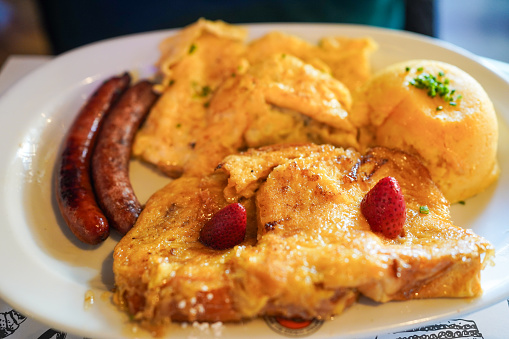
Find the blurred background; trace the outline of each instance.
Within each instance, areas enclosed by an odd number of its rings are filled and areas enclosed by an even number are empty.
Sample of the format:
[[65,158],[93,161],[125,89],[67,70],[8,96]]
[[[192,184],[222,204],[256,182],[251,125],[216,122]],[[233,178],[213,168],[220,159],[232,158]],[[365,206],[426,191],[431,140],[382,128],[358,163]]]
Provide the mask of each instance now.
[[[239,22],[252,22],[229,0],[208,1],[204,0],[141,1],[115,0],[88,1],[74,0],[0,0],[0,67],[11,54],[35,55],[55,55],[84,44],[109,37],[141,31],[178,27],[188,24],[197,19],[196,15],[183,7],[190,3],[195,10],[202,10],[203,16],[209,19],[220,18],[232,23]],[[509,0],[407,0],[413,4],[419,4],[413,13],[405,13],[412,18],[404,23],[398,21],[398,16],[404,9],[396,3],[405,4],[405,0],[366,0],[361,9],[371,8],[382,14],[386,22],[377,21],[377,18],[369,18],[374,25],[412,30],[448,41],[479,55],[503,61],[509,62]],[[260,11],[266,21],[273,21],[283,17],[281,21],[294,21],[299,8],[296,1],[273,0],[269,2],[253,1],[259,6],[250,8],[250,12]],[[305,21],[317,21],[318,15],[329,15],[323,22],[345,22],[363,22],[354,15],[344,18],[331,16],[332,9],[314,13],[301,4],[301,15],[304,10],[309,17]],[[156,16],[147,9],[166,2],[167,8]],[[315,0],[307,3],[325,7],[334,2]],[[134,4],[142,4],[147,10],[133,12]],[[353,14],[356,9],[358,1],[351,1],[349,5]],[[182,6],[178,12],[168,6]],[[270,4],[271,8],[261,7]]]

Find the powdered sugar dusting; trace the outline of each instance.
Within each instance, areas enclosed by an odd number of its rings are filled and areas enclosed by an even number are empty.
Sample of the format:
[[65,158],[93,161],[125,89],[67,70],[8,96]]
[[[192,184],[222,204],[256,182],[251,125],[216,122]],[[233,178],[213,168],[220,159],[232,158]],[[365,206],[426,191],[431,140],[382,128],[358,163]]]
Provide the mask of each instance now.
[[[201,323],[196,321],[191,324],[191,332],[186,339],[191,339],[208,338],[212,337],[214,338],[218,338],[222,336],[224,326],[222,322],[216,322],[211,324],[207,322]],[[184,329],[189,328],[189,323],[182,323],[181,326]]]

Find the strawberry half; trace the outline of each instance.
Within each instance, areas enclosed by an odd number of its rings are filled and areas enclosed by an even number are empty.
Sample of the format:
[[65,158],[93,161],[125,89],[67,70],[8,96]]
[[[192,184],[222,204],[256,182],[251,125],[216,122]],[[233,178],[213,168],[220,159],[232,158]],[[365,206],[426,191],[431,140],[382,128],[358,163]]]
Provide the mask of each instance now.
[[243,241],[246,233],[246,227],[247,219],[245,207],[238,203],[233,203],[220,210],[209,220],[205,224],[200,233],[199,241],[205,245],[214,249],[221,250],[231,248]]
[[370,226],[372,231],[381,233],[389,238],[395,238],[401,234],[406,218],[406,205],[399,184],[395,178],[389,176],[382,179],[366,194],[361,203],[361,211],[367,220]]

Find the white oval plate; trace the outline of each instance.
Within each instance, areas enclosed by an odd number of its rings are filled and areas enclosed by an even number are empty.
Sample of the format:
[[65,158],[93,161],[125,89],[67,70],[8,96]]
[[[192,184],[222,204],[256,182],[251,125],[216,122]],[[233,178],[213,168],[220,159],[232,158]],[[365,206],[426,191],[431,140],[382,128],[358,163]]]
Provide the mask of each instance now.
[[[79,108],[102,80],[128,70],[141,77],[150,77],[154,71],[153,65],[159,56],[157,48],[160,41],[175,31],[170,30],[128,36],[89,45],[58,57],[21,80],[0,98],[0,152],[4,165],[0,167],[2,193],[0,197],[0,251],[1,263],[0,297],[19,311],[54,328],[79,335],[96,338],[147,337],[141,330],[134,334],[126,316],[112,305],[110,299],[113,282],[111,253],[120,236],[114,234],[98,247],[86,246],[75,240],[59,214],[53,194],[53,178],[54,162],[64,134]],[[484,86],[496,106],[500,119],[499,159],[502,170],[500,180],[485,192],[467,201],[465,205],[452,206],[453,221],[459,225],[469,228],[490,240],[497,247],[496,265],[485,270],[482,276],[484,295],[476,300],[439,299],[378,304],[363,299],[343,314],[325,323],[311,336],[318,338],[348,338],[382,334],[454,317],[489,306],[509,297],[509,225],[506,214],[509,197],[509,131],[506,124],[509,118],[509,84],[491,70],[483,66],[475,56],[461,49],[435,39],[398,31],[352,25],[316,24],[249,24],[251,39],[273,30],[285,31],[313,42],[326,35],[372,36],[381,47],[372,57],[374,70],[396,62],[418,58],[442,60],[456,65],[470,73]],[[225,325],[220,329],[223,338],[259,338],[279,336],[260,319],[243,324]],[[142,201],[169,180],[153,173],[141,164],[134,162],[132,168],[133,185]],[[172,337],[202,336],[208,332],[174,324],[171,329]],[[88,290],[94,295],[94,305],[85,304],[85,294]]]

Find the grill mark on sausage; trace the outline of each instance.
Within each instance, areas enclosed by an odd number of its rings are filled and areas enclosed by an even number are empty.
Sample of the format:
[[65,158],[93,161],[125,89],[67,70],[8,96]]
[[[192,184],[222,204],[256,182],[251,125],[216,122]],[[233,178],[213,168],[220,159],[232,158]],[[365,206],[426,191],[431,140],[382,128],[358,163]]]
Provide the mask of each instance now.
[[120,76],[113,77],[103,82],[96,90],[80,110],[64,139],[63,150],[57,163],[56,184],[56,197],[59,209],[66,223],[74,235],[82,242],[93,245],[101,242],[109,236],[109,225],[107,219],[96,202],[91,179],[90,166],[92,153],[97,137],[98,131],[109,111],[119,97],[130,84],[130,75],[126,73]]
[[129,176],[129,167],[132,145],[135,134],[159,96],[153,91],[153,84],[147,80],[143,80],[130,87],[120,98],[107,117],[99,132],[97,142],[92,159],[92,171],[94,187],[98,202],[112,227],[118,230],[121,234],[125,234],[134,224],[142,210],[141,204],[136,196],[131,184]]

